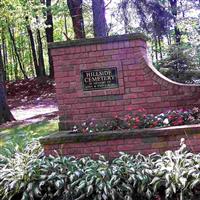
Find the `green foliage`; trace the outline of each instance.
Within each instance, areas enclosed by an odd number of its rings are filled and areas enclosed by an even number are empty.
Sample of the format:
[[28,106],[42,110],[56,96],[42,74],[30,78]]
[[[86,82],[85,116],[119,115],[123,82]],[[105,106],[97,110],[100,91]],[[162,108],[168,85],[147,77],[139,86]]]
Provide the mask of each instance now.
[[159,69],[160,67],[167,68],[171,68],[178,72],[183,72],[187,70],[196,69],[198,68],[198,64],[197,57],[196,58],[197,53],[194,51],[198,51],[196,49],[191,46],[192,45],[185,43],[187,44],[175,45],[171,45],[167,51],[166,52],[166,58],[163,59],[159,61]]
[[199,186],[200,181],[199,176],[200,178],[199,163],[200,155],[191,153],[186,151],[186,146],[184,143],[184,139],[182,139],[181,143],[181,148],[174,152],[170,151],[166,151],[163,156],[154,162],[153,177],[154,177],[151,183],[152,187],[154,192],[159,191],[160,186],[161,187],[165,188],[165,195],[166,199],[174,199],[174,198],[182,200],[183,199],[190,199],[196,193],[195,189]]
[[181,139],[181,148],[176,151],[167,151],[162,155],[154,153],[148,156],[141,155],[140,153],[136,155],[130,155],[123,153],[117,158],[110,162],[105,159],[104,156],[99,156],[99,160],[94,160],[88,157],[77,159],[73,157],[51,156],[47,157],[43,156],[43,152],[38,142],[29,144],[22,152],[17,148],[6,157],[1,155],[0,159],[0,196],[2,200],[22,199],[23,200],[28,199],[57,200],[55,199],[76,200],[121,200],[133,200],[131,199],[143,200],[164,198],[167,200],[177,199],[178,200],[188,200],[196,198],[199,194],[200,178],[200,173],[199,169],[200,163],[200,154],[196,154],[186,151],[187,147],[184,143],[184,139]]
[[21,125],[15,126],[11,128],[7,128],[3,130],[1,130],[0,135],[0,153],[5,155],[6,154],[7,154],[5,150],[7,148],[11,150],[12,151],[13,150],[15,145],[17,144],[18,145],[20,150],[22,150],[25,146],[26,144],[39,138],[50,134],[56,132],[58,129],[58,122],[55,120],[50,120],[49,122],[45,121],[31,124],[27,125]]

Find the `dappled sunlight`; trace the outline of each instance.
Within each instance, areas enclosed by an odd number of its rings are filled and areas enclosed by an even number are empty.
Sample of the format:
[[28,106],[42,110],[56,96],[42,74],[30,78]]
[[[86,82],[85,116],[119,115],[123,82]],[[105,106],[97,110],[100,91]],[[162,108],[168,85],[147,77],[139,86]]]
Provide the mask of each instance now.
[[[56,120],[51,120],[47,121],[39,122],[27,125],[18,125],[12,128],[7,128],[0,132],[0,147],[2,147],[11,144],[18,144],[22,147],[23,146],[27,143],[35,139],[48,135],[57,131],[58,129],[58,121]],[[3,149],[0,149],[0,154],[2,150],[3,152]]]
[[58,109],[56,105],[47,105],[49,106],[42,104],[40,105],[32,105],[32,107],[22,106],[16,109],[11,110],[11,111],[14,116],[16,120],[23,120],[31,118],[37,116],[37,115],[46,114],[52,113],[58,111]]

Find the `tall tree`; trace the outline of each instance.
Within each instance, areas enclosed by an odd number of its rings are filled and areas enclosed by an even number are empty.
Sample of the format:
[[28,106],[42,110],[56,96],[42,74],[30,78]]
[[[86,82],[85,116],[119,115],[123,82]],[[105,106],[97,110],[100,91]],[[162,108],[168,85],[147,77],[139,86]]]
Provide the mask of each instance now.
[[1,44],[0,46],[0,124],[5,123],[5,122],[14,120],[14,118],[7,104],[6,95],[5,83],[4,80],[5,80],[3,70],[4,70],[3,61]]
[[[51,10],[51,0],[46,0],[46,22],[45,22],[47,27],[45,28],[47,43],[52,42],[54,41],[53,34],[53,18]],[[49,68],[50,74],[48,75],[52,78],[54,78],[54,74],[53,61],[50,51],[50,49],[48,49],[48,54],[49,64]]]
[[181,42],[181,33],[177,23],[178,9],[178,4],[177,6],[178,1],[176,0],[169,0],[169,1],[171,8],[171,12],[173,16],[174,25],[175,41],[178,46]]
[[120,4],[122,11],[122,15],[124,23],[124,28],[126,35],[128,32],[128,26],[129,22],[128,15],[127,9],[128,11],[128,1],[126,0],[122,0],[121,5]]
[[5,80],[9,80],[9,76],[7,76],[8,72],[7,74],[6,67],[8,61],[7,58],[7,48],[5,36],[4,30],[2,30],[1,34],[2,42],[1,40],[2,44],[2,53],[1,51],[2,60],[4,68],[4,76]]
[[39,29],[36,30],[37,40],[37,48],[38,46],[37,50],[38,52],[38,56],[39,72],[39,77],[42,77],[46,75],[45,70],[44,59],[43,50],[43,46],[42,41],[41,34]]
[[75,35],[76,40],[77,39],[81,38],[85,38],[84,22],[83,18],[82,1],[83,0],[67,0],[67,4],[70,12],[70,15],[72,19],[73,27]]
[[32,54],[33,61],[36,74],[37,77],[41,76],[40,75],[38,63],[37,59],[37,55],[35,45],[35,43],[32,30],[30,25],[28,21],[28,17],[26,17],[27,26],[26,24],[26,26],[30,42],[30,43]]
[[94,36],[97,37],[105,37],[107,34],[107,26],[105,14],[105,4],[104,0],[92,0],[92,6],[93,16],[93,20]]
[[10,25],[8,25],[8,30],[10,37],[11,40],[13,45],[14,51],[16,55],[17,60],[19,64],[20,69],[25,79],[29,79],[28,78],[24,69],[23,68],[22,62],[20,57],[19,52],[17,48],[16,41],[13,33],[12,32]]

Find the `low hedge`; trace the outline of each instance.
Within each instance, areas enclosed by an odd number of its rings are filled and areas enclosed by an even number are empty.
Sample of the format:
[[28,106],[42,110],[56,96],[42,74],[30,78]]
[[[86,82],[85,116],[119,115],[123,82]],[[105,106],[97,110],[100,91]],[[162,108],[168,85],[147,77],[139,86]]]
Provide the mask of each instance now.
[[96,200],[149,200],[147,199],[156,200],[167,199],[182,200],[199,199],[200,187],[200,154],[195,154],[186,150],[187,148],[182,138],[180,150],[174,151],[166,151],[163,155],[157,154],[153,154],[146,156],[139,153],[136,155],[128,155],[122,152],[120,157],[108,162],[101,154],[98,160],[94,160],[88,157],[77,159],[70,157],[53,156],[45,157],[39,143],[30,144],[22,151],[16,150],[7,156],[1,156],[0,161],[0,199],[5,200]]

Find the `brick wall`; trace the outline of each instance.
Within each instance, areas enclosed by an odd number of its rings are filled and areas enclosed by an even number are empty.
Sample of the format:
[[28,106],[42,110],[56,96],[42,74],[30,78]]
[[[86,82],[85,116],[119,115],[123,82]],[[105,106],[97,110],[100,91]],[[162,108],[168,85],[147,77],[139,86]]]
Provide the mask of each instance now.
[[176,150],[181,146],[179,146],[181,138],[185,138],[188,149],[194,152],[200,152],[200,125],[192,125],[188,126],[185,126],[165,128],[159,128],[138,130],[111,132],[87,135],[77,134],[70,134],[70,132],[62,131],[54,135],[49,136],[40,140],[44,147],[45,155],[54,155],[56,150],[59,154],[68,156],[72,155],[78,158],[86,156],[90,156],[97,159],[99,153],[100,154],[105,155],[108,159],[112,159],[119,156],[119,152],[125,152],[131,154],[136,154],[139,152],[146,155],[154,152],[161,153],[167,150]]
[[[183,108],[187,108],[200,105],[200,86],[191,85],[187,85],[176,83],[163,76],[151,66],[147,58],[146,45],[146,38],[141,35],[135,34],[129,35],[118,36],[96,39],[92,39],[55,43],[49,45],[53,59],[55,74],[57,98],[58,102],[60,119],[60,130],[66,130],[75,124],[86,120],[90,118],[105,119],[117,115],[125,114],[131,110],[136,110],[144,107],[148,113],[159,113],[170,109]],[[88,91],[83,91],[81,83],[81,70],[96,69],[105,68],[116,67],[118,71],[119,88]]]

